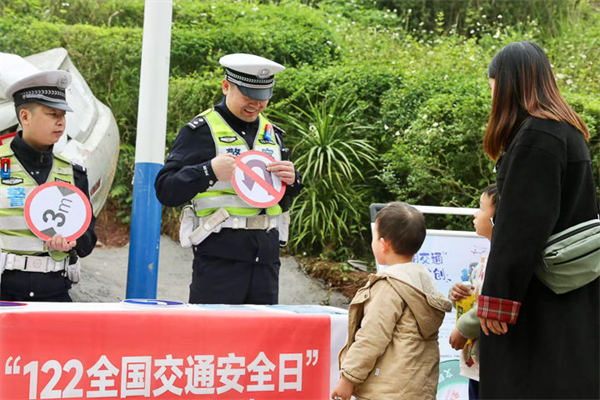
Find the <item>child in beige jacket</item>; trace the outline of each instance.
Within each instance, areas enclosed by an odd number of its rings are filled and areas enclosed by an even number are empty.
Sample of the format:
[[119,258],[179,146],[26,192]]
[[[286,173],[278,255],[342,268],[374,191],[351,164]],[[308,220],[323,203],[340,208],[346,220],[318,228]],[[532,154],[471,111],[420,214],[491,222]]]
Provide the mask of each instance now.
[[405,203],[390,203],[377,214],[372,244],[373,252],[379,264],[389,266],[386,270],[370,276],[365,286],[359,290],[350,304],[348,341],[339,356],[341,376],[332,393],[332,399],[349,400],[353,394],[357,399],[373,400],[414,399],[435,399],[439,374],[439,358],[438,331],[444,317],[444,313],[452,310],[452,303],[436,290],[435,282],[425,267],[411,261],[424,241],[426,233],[424,218],[420,212]]

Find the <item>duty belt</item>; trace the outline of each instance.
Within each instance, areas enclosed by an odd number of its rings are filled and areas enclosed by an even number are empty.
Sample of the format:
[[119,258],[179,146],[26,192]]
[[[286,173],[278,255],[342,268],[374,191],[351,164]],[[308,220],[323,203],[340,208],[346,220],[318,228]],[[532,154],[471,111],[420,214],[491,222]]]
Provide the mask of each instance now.
[[258,215],[250,217],[235,216],[231,216],[220,225],[220,228],[242,229],[253,230],[269,230],[275,228],[277,229],[279,216]]
[[69,258],[67,258],[61,261],[55,261],[49,256],[28,256],[24,255],[22,256],[9,253],[2,253],[1,255],[0,270],[4,269],[7,270],[18,270],[28,272],[39,272],[44,273],[61,271],[64,270]]

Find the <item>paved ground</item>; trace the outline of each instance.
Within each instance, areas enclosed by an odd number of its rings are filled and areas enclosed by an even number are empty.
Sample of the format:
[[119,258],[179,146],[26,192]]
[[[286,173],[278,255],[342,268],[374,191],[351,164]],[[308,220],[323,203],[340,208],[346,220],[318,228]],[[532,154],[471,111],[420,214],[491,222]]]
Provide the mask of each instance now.
[[[96,248],[92,254],[82,260],[82,274],[80,283],[74,286],[70,293],[74,301],[85,302],[117,302],[125,298],[129,249],[128,245],[121,248]],[[291,257],[283,257],[280,275],[280,292],[279,296],[280,304],[319,304],[347,308],[350,300],[338,292],[329,290],[323,283],[307,276],[300,268],[298,263]],[[158,277],[157,298],[167,300],[187,301],[191,279],[192,250],[183,248],[166,236],[161,236]]]

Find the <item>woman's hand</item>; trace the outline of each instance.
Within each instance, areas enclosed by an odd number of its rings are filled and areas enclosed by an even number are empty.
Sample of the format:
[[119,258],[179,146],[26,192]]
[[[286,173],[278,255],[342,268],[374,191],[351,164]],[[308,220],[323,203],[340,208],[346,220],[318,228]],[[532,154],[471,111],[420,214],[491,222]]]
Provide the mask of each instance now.
[[498,321],[498,320],[486,318],[480,318],[480,324],[483,331],[485,335],[489,336],[490,331],[495,334],[499,335],[507,333],[508,328],[507,327],[507,323]]

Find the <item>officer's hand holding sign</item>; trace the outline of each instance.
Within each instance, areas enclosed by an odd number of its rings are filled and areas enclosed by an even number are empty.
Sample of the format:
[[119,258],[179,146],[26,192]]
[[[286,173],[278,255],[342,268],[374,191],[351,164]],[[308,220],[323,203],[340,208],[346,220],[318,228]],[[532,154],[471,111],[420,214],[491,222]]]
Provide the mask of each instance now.
[[291,161],[277,161],[268,165],[267,170],[273,173],[277,176],[284,182],[288,185],[294,184],[296,177],[294,166]]
[[212,159],[211,166],[215,175],[219,181],[231,181],[235,170],[235,156],[231,154],[221,154]]
[[50,239],[46,240],[46,245],[51,249],[59,251],[67,252],[71,250],[72,248],[76,246],[76,240],[68,242],[61,234],[57,234]]

